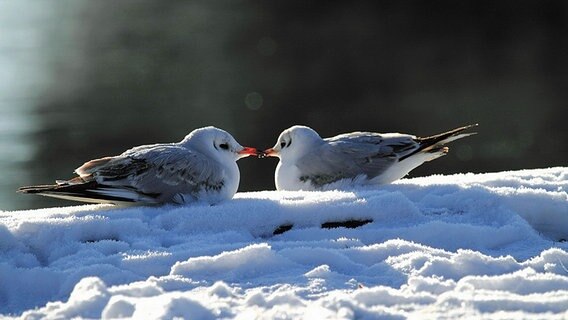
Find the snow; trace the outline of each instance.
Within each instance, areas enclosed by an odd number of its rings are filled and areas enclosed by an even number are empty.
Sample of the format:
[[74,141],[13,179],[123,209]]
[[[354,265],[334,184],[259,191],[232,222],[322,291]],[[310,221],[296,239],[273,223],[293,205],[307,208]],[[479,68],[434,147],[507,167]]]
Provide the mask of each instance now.
[[[0,212],[0,316],[30,319],[49,318],[191,318],[202,319],[235,318],[392,319],[425,318],[566,319],[568,315],[568,167],[480,174],[462,174],[405,179],[386,186],[345,191],[301,192],[270,191],[238,193],[233,200],[214,206],[208,205],[118,208],[107,205],[89,205],[28,211]],[[341,223],[359,221],[357,228],[333,227],[328,222]]]

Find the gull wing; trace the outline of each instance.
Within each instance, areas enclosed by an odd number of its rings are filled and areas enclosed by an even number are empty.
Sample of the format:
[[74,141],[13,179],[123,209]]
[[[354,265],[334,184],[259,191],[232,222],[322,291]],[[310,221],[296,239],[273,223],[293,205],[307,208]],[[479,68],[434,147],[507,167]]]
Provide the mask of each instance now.
[[309,181],[316,186],[321,186],[341,179],[357,177],[364,174],[367,178],[371,179],[382,174],[392,165],[418,154],[423,154],[427,153],[433,156],[429,159],[422,159],[420,163],[434,159],[448,153],[448,148],[443,145],[453,141],[476,134],[476,132],[466,133],[462,132],[477,126],[477,124],[472,124],[432,136],[424,138],[406,134],[392,133],[383,134],[367,132],[356,132],[344,134],[325,139],[323,143],[299,160],[297,165],[302,175],[299,180]]
[[204,191],[220,191],[225,183],[225,172],[220,164],[208,158],[200,153],[175,144],[155,145],[138,147],[127,151],[119,156],[91,160],[75,170],[79,177],[66,181],[59,181],[57,185],[50,186],[26,187],[20,189],[21,192],[42,194],[48,196],[91,202],[136,202],[155,203],[174,202],[183,203],[191,200],[184,197],[196,198],[197,194]]
[[302,174],[301,181],[309,181],[316,186],[322,185],[346,178],[354,178],[361,175],[365,175],[370,179],[382,173],[401,158],[416,151],[420,146],[414,136],[401,134],[382,134],[367,132],[353,132],[325,139],[323,143],[298,161],[297,165]]

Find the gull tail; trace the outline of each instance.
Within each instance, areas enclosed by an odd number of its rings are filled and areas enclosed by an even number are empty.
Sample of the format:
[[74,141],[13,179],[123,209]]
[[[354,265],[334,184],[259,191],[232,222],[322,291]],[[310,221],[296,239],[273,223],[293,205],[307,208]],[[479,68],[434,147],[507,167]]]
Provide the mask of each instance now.
[[425,147],[420,149],[424,151],[430,147],[443,145],[450,142],[469,136],[477,134],[477,132],[463,133],[462,132],[471,128],[479,126],[477,124],[473,124],[451,130],[443,133],[428,137],[422,138],[418,138],[419,143]]
[[406,156],[400,160],[410,157],[419,153],[422,154],[428,154],[431,156],[424,161],[429,161],[435,159],[448,153],[449,149],[445,144],[462,138],[477,134],[476,132],[463,133],[467,130],[478,126],[478,124],[473,124],[461,127],[446,132],[431,136],[422,138],[419,137],[415,139],[419,144],[420,146],[415,152]]
[[81,178],[77,177],[68,181],[59,181],[54,185],[23,186],[17,190],[21,193],[32,194],[68,200],[92,203],[107,203],[119,205],[134,205],[140,203],[151,204],[156,203],[156,199],[150,195],[144,195],[131,188],[119,188],[100,184],[95,181],[84,181],[80,182]]

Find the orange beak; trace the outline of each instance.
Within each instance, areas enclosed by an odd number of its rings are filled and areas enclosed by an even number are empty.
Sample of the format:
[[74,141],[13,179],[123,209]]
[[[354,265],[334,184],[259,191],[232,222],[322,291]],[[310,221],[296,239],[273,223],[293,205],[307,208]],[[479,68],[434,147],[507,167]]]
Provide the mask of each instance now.
[[266,157],[278,157],[278,152],[272,148],[270,148],[263,151],[263,156]]
[[256,148],[248,147],[243,147],[243,149],[237,153],[244,156],[250,156],[252,155],[257,156],[259,153]]

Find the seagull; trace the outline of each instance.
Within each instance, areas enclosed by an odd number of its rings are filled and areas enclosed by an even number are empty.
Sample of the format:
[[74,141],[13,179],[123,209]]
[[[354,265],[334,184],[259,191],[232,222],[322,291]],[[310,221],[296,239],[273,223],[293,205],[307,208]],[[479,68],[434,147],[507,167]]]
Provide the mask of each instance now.
[[210,126],[197,129],[188,134],[181,142],[175,143],[145,145],[132,148],[117,156],[104,157],[86,162],[74,171],[78,176],[68,180],[58,180],[55,185],[47,185],[20,187],[19,192],[92,203],[109,203],[121,205],[156,205],[168,203],[179,204],[186,204],[194,202],[202,202],[213,204],[232,198],[238,189],[240,174],[236,161],[244,157],[259,154],[255,148],[241,146],[227,131]]
[[422,138],[407,134],[393,133],[355,132],[342,134],[332,137],[323,139],[315,130],[306,126],[295,125],[285,130],[280,134],[274,147],[265,150],[258,156],[265,157],[276,157],[280,159],[275,172],[275,185],[278,190],[319,190],[340,189],[357,185],[378,185],[387,184],[406,176],[409,172],[423,163],[438,158],[447,154],[449,149],[443,145],[449,142],[475,134],[462,132],[478,125],[473,124],[428,137]]

